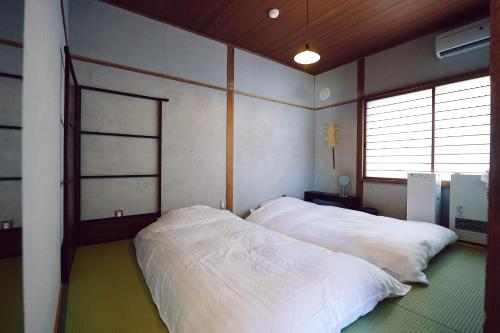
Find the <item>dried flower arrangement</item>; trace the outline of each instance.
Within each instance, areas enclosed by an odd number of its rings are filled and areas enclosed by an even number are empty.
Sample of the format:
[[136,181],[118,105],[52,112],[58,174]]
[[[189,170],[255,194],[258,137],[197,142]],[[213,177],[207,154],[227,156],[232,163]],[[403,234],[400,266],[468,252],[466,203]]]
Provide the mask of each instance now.
[[337,145],[337,140],[336,136],[337,134],[337,130],[333,121],[324,124],[326,136],[325,139],[327,145],[331,150],[332,148],[332,164],[334,171],[335,169],[335,149]]

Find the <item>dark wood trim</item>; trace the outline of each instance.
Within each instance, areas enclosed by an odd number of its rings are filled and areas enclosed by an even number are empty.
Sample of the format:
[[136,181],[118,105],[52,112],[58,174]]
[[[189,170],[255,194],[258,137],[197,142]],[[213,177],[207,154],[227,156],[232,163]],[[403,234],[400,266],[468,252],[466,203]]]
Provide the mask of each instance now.
[[[431,169],[434,173],[434,157],[435,135],[435,89],[437,86],[480,77],[490,75],[490,70],[488,68],[479,70],[430,81],[392,90],[366,96],[364,97],[363,106],[364,110],[366,110],[367,102],[378,99],[391,97],[407,93],[415,92],[427,89],[432,89],[432,124],[431,149],[432,153],[431,160]],[[362,181],[363,182],[399,184],[407,184],[406,179],[392,178],[367,177],[363,176]],[[364,145],[362,149],[363,163],[363,175],[366,175],[366,164],[364,158],[366,154],[366,111],[364,117],[363,131],[364,139]],[[449,187],[449,182],[443,181],[441,186]]]
[[53,332],[56,333],[61,332],[61,321],[63,309],[64,289],[63,285],[61,285],[60,288],[58,300],[58,304],[56,312],[56,316],[54,322],[54,328]]
[[72,265],[78,242],[78,237],[77,226],[78,222],[77,203],[79,196],[77,184],[78,183],[76,168],[78,145],[77,139],[79,129],[77,125],[78,93],[78,84],[72,62],[69,48],[65,45],[65,75],[64,98],[64,142],[63,146],[64,152],[63,162],[64,174],[63,191],[64,195],[63,206],[63,221],[64,225],[63,234],[63,239],[61,247],[61,282],[68,283]]
[[8,73],[4,72],[0,72],[0,77],[4,77],[9,78],[22,80],[22,75]]
[[164,98],[148,96],[139,94],[131,93],[120,91],[113,90],[95,87],[85,86],[80,86],[82,90],[87,90],[100,92],[113,94],[125,96],[130,97],[145,99],[149,100],[160,101],[168,102],[169,100],[168,98]]
[[329,108],[336,107],[344,105],[353,103],[358,101],[357,97],[356,99],[351,99],[337,102],[318,107],[315,107],[314,110],[316,111]]
[[487,252],[486,277],[485,316],[484,333],[491,333],[498,332],[500,327],[500,227],[500,0],[490,0],[490,39],[491,97],[491,133],[490,156],[489,189]]
[[3,45],[10,46],[18,48],[23,48],[23,44],[19,42],[11,40],[4,39],[0,38],[0,44]]
[[197,81],[182,78],[162,73],[138,68],[126,65],[123,65],[107,61],[97,59],[80,55],[73,55],[73,59],[79,61],[95,64],[117,69],[130,71],[137,73],[171,80],[198,86],[204,87],[221,91],[226,91],[226,88],[219,87],[214,85],[204,83]]
[[4,125],[0,125],[0,129],[11,130],[22,130],[22,127],[20,126],[16,126]]
[[333,203],[338,203],[347,209],[358,210],[361,208],[361,199],[357,196],[342,196],[338,194],[324,192],[314,191],[305,191],[304,194],[304,201],[310,202],[314,202],[314,200],[318,200],[327,201]]
[[64,0],[60,0],[61,14],[63,26],[64,35],[65,39],[65,43],[69,48],[67,26],[65,14],[64,9]]
[[22,180],[22,177],[0,177],[0,181],[18,181]]
[[481,244],[475,243],[470,242],[462,240],[457,240],[456,244],[466,247],[481,250],[486,251],[486,246]]
[[234,48],[228,45],[227,50],[227,104],[226,127],[226,208],[231,211],[233,211],[234,171]]
[[161,175],[156,174],[154,175],[100,175],[84,176],[80,176],[80,179],[98,179],[117,178],[156,178],[160,176]]
[[102,179],[121,178],[157,178],[161,175],[157,174],[147,174],[141,175],[143,174],[140,174],[136,175],[92,175],[80,176],[81,179]]
[[12,228],[14,229],[0,230],[0,259],[12,257],[17,257],[22,255],[22,228]]
[[234,90],[234,94],[245,96],[262,100],[268,101],[285,105],[299,108],[313,111],[317,110],[316,108],[304,105],[293,103],[287,102],[279,99],[262,96],[237,90]]
[[157,146],[157,168],[158,180],[157,199],[158,211],[161,215],[162,209],[162,144],[163,112],[163,101],[159,99],[158,104],[158,118],[157,123],[158,121],[157,128],[158,139]]
[[142,135],[130,134],[115,133],[107,132],[86,131],[85,131],[84,131],[79,132],[83,135],[89,135],[108,136],[123,137],[138,138],[157,139],[159,139],[159,136]]
[[363,180],[363,182],[374,183],[379,183],[398,184],[407,184],[407,179],[389,178],[368,177],[367,178],[366,176]]
[[145,227],[154,222],[160,217],[160,213],[153,213],[151,214],[145,214],[126,216],[119,218],[107,218],[83,221],[79,225],[79,244],[82,245],[92,244],[117,240],[136,237],[134,236]]
[[485,68],[478,70],[474,71],[451,76],[430,81],[423,82],[399,88],[389,90],[365,96],[365,101],[370,101],[376,99],[386,98],[406,93],[409,93],[427,89],[437,86],[456,82],[480,77],[485,76],[490,74],[489,68]]
[[[137,73],[185,83],[193,85],[227,92],[227,86],[225,88],[197,81],[186,79],[157,72],[142,69],[130,66],[122,65],[106,61],[104,61],[88,57],[77,55],[73,55],[74,60],[85,62],[122,70],[125,70]],[[296,104],[273,98],[266,97],[244,92],[242,91],[234,90],[234,93],[240,95],[259,99],[291,106],[311,110],[315,110],[315,108],[303,105]],[[350,101],[345,101],[346,105]],[[318,109],[324,108],[322,107]]]
[[432,124],[431,141],[431,172],[434,173],[435,169],[435,118],[435,86],[433,86],[432,89],[432,118],[431,122],[432,120],[431,126]]
[[363,206],[363,193],[364,189],[363,186],[364,168],[365,162],[364,164],[365,130],[365,105],[364,98],[365,76],[365,63],[364,58],[357,61],[357,142],[357,147],[356,158],[357,162],[356,167],[356,196],[359,197],[360,205]]

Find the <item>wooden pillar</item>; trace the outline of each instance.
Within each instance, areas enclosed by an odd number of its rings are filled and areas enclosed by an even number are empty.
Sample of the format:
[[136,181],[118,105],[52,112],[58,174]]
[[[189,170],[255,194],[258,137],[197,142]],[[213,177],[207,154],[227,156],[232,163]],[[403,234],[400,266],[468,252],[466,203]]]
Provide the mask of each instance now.
[[363,207],[363,186],[364,154],[364,119],[365,121],[364,112],[364,98],[365,76],[365,63],[364,58],[357,61],[357,67],[357,160],[356,194],[360,201],[360,206]]
[[234,143],[234,48],[228,45],[227,50],[227,111],[226,134],[226,209],[233,211],[233,185]]
[[490,0],[490,64],[491,86],[491,137],[489,193],[488,232],[486,293],[485,304],[485,317],[484,332],[489,333],[500,332],[500,0]]

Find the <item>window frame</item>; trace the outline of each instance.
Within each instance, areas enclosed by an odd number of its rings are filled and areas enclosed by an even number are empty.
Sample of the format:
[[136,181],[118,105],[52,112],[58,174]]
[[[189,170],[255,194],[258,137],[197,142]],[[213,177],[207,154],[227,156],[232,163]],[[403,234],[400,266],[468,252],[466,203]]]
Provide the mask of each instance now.
[[[362,143],[361,151],[362,161],[361,176],[362,182],[397,184],[407,184],[407,179],[396,178],[366,177],[366,164],[367,112],[367,103],[374,100],[396,96],[420,91],[430,89],[432,90],[432,113],[431,166],[431,172],[434,172],[435,158],[435,91],[437,86],[473,79],[490,75],[489,68],[488,68],[444,78],[386,91],[381,92],[364,96],[362,102],[362,125],[362,131],[361,132],[362,138],[357,137]],[[442,181],[442,186],[449,186],[449,181]]]

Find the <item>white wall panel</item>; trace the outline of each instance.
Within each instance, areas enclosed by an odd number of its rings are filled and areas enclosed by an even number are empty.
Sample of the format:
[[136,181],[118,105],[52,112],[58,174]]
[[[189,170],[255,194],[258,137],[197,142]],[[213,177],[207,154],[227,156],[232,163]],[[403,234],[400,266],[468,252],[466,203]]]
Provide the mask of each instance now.
[[442,60],[438,59],[435,54],[435,34],[431,34],[415,40],[408,42],[366,58],[365,67],[365,93],[370,94],[387,90],[399,88],[421,82],[424,82],[481,69],[488,67],[489,61],[489,48],[485,48]]
[[11,46],[4,45],[0,45],[0,72],[22,75],[23,71],[22,69],[23,53],[23,49]]
[[81,172],[83,176],[90,175],[122,175],[157,174],[158,172],[157,163],[158,139],[119,137],[95,135],[83,135],[81,141]]
[[[357,98],[357,62],[353,62],[340,67],[339,67],[316,76],[315,79],[315,99],[316,107],[319,107],[327,105]],[[328,97],[323,100],[319,97],[322,91],[327,92],[323,89],[328,89],[329,93]]]
[[21,141],[22,135],[21,131],[17,130],[4,129],[0,129],[0,177],[21,177]]
[[255,208],[262,202],[285,194],[291,196],[302,198],[304,191],[313,189],[314,130],[314,113],[311,111],[248,97],[236,95],[235,100],[234,146],[234,212],[239,215],[247,215],[250,208]]
[[[17,126],[21,126],[21,119],[22,111],[21,113],[22,91],[22,80],[18,79],[4,77],[0,77],[0,125]],[[0,50],[0,57],[2,56],[1,49]]]
[[1,4],[0,17],[0,39],[6,39],[11,41],[22,42],[23,40],[23,30],[24,4],[24,0],[2,0]]
[[98,1],[86,0],[73,0],[70,6],[70,38],[73,53],[108,61],[199,81],[223,87],[226,87],[226,45],[145,17]]
[[235,89],[241,91],[255,95],[262,96],[300,105],[312,107],[314,104],[314,76],[253,54],[239,49],[235,49]]
[[365,207],[374,207],[378,209],[380,215],[392,217],[400,219],[406,219],[406,209],[407,201],[406,185],[402,185],[378,183],[372,183],[364,182],[364,195],[363,199]]
[[22,155],[23,165],[22,169],[23,215],[23,268],[24,328],[26,332],[53,332],[60,289],[60,267],[61,239],[59,163],[59,136],[61,101],[63,95],[61,78],[63,71],[61,67],[61,55],[64,39],[59,0],[38,0],[26,2],[24,22],[25,31],[24,38],[23,106]]
[[113,217],[115,210],[123,210],[123,215],[133,215],[138,214],[153,213],[158,210],[157,203],[157,182],[156,178],[115,178],[111,179],[83,179],[81,185],[81,219],[86,220]]
[[81,112],[82,118],[81,129],[87,131],[106,132],[154,136],[158,134],[157,126],[158,116],[158,103],[157,101],[89,90],[82,90],[82,107]]
[[7,220],[14,220],[14,227],[20,227],[22,226],[21,191],[22,185],[21,181],[2,181],[0,185],[0,221]]
[[[342,175],[350,176],[351,180],[351,185],[346,188],[348,194],[354,194],[356,189],[356,178],[357,126],[357,103],[351,103],[342,106],[321,110],[315,112],[315,152],[314,175],[314,190],[333,193],[340,193],[340,187],[338,184],[338,177]],[[335,149],[335,171],[332,165],[332,149],[328,148],[325,142],[325,131],[324,124],[332,121],[334,122],[337,130],[337,146]]]
[[80,83],[87,85],[140,94],[168,98],[170,102],[163,103],[162,146],[162,207],[163,211],[195,204],[203,204],[218,208],[219,201],[225,199],[225,136],[226,114],[226,92],[219,91],[121,70],[75,61],[75,69]]

